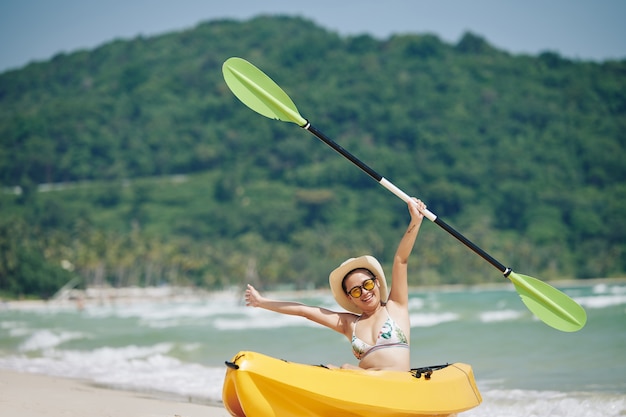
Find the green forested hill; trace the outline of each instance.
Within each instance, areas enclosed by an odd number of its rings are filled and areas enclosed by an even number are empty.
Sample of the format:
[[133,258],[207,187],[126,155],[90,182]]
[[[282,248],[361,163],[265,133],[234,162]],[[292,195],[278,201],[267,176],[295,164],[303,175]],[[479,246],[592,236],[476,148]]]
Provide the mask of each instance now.
[[[0,75],[0,179],[4,191],[0,197],[0,290],[15,294],[49,294],[74,276],[86,283],[136,284],[189,283],[215,288],[251,280],[267,285],[290,284],[300,287],[324,285],[328,272],[346,257],[371,252],[388,265],[408,219],[404,204],[324,145],[294,125],[267,120],[239,104],[223,82],[220,65],[230,56],[241,56],[263,69],[289,93],[305,118],[401,188],[427,202],[430,209],[497,258],[522,272],[546,278],[615,276],[626,273],[626,61],[590,62],[568,60],[548,51],[538,56],[510,55],[469,32],[454,46],[431,35],[403,35],[381,40],[367,36],[341,37],[298,17],[259,17],[246,22],[210,21],[191,30],[154,37],[112,42],[92,50],[65,54]],[[437,227],[425,224],[411,263],[412,284],[495,281],[503,279],[493,269]]]

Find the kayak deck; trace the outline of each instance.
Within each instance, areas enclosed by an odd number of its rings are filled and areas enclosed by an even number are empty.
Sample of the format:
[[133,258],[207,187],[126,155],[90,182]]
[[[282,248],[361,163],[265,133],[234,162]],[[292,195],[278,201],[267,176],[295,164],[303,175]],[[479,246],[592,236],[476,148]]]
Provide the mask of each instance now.
[[232,416],[241,417],[328,416],[339,415],[347,417],[406,416],[451,416],[478,406],[483,401],[476,386],[471,365],[456,363],[440,367],[426,367],[409,372],[330,369],[324,367],[289,362],[253,352],[239,352],[228,364],[222,394],[225,407]]

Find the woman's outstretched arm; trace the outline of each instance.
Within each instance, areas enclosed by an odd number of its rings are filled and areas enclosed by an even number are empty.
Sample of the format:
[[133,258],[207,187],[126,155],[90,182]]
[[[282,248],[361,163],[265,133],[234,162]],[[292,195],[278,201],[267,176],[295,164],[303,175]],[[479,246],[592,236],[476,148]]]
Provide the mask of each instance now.
[[283,314],[300,316],[327,327],[347,336],[351,331],[350,323],[354,315],[350,313],[340,313],[320,307],[307,305],[290,301],[281,301],[270,299],[261,295],[253,286],[248,284],[245,294],[246,305],[261,308]]

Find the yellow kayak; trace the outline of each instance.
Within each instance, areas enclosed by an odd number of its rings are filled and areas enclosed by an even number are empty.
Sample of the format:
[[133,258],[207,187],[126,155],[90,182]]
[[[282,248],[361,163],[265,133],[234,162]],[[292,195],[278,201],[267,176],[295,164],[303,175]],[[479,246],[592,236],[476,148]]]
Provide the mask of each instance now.
[[384,416],[402,417],[407,416],[451,416],[478,406],[482,399],[475,382],[471,366],[461,363],[416,369],[410,372],[331,369],[324,367],[289,362],[253,352],[241,351],[229,362],[225,377],[222,396],[225,407],[232,416],[241,417],[335,416],[350,417],[365,416],[369,417]]

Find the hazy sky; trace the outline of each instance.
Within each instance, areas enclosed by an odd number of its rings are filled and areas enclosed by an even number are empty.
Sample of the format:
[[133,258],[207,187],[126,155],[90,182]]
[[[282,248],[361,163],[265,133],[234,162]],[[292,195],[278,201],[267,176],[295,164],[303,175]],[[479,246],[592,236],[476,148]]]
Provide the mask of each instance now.
[[354,0],[311,0],[303,2],[284,0],[80,0],[0,0],[0,72],[21,67],[32,61],[46,60],[58,53],[93,48],[114,39],[129,39],[141,34],[146,36],[190,28],[203,21],[227,17],[243,20],[262,14],[282,14],[303,16],[330,30],[349,35],[367,33],[381,39],[395,33],[434,33],[447,42],[456,43],[466,30],[485,37],[492,45],[513,53],[537,53],[548,50],[569,58],[587,60],[626,59],[626,0]]

